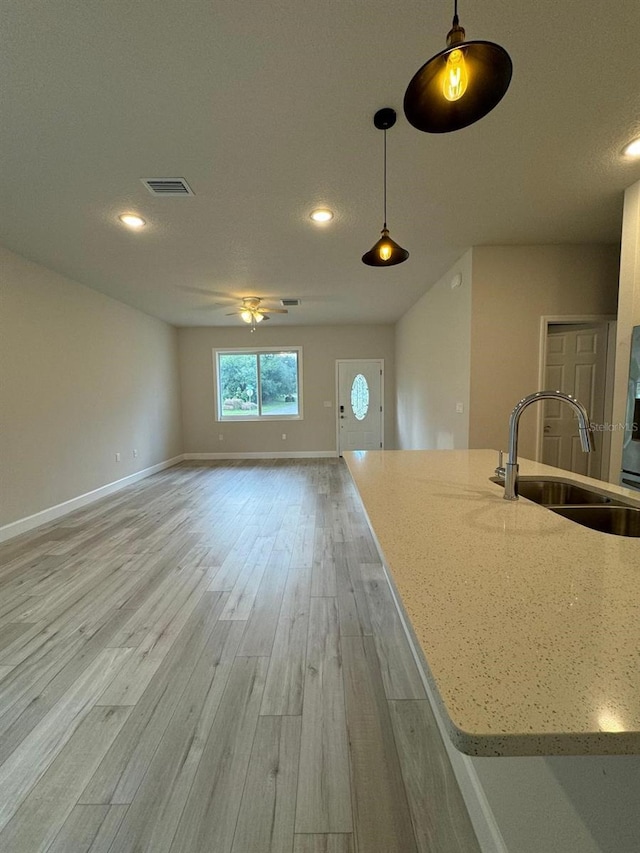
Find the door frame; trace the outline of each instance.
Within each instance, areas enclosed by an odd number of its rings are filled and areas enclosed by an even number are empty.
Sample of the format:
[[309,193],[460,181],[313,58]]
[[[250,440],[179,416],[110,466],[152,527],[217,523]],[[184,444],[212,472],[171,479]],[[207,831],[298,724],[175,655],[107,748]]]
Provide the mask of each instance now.
[[346,359],[336,359],[335,366],[335,413],[336,435],[336,453],[340,458],[340,422],[339,399],[339,365],[351,363],[379,363],[381,372],[380,378],[381,382],[381,402],[382,410],[380,413],[380,432],[382,445],[381,449],[384,450],[385,446],[384,428],[385,412],[385,400],[384,391],[385,367],[383,358],[350,358]]
[[[613,370],[615,363],[615,344],[617,316],[609,314],[592,315],[545,315],[540,318],[538,378],[538,390],[544,390],[546,370],[546,348],[549,325],[577,325],[593,323],[607,323],[607,350],[605,358],[605,378],[604,401],[605,418],[611,417],[613,400]],[[603,439],[600,478],[606,481],[609,475],[611,436],[610,432],[604,430]],[[536,461],[542,462],[544,419],[544,406],[539,405],[537,409],[536,426]]]

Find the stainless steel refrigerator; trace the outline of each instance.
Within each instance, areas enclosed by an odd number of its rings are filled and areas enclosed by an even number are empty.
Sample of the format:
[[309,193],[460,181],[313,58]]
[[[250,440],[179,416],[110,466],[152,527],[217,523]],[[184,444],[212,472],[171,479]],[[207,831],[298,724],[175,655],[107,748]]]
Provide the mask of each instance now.
[[640,489],[640,325],[633,328],[629,371],[627,404],[622,462],[621,484],[633,488]]

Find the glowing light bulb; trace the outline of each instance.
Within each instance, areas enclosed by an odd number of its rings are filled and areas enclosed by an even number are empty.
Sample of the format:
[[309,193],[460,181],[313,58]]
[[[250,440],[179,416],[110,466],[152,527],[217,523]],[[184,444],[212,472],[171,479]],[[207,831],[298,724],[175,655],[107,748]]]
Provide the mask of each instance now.
[[247,310],[240,311],[240,315],[244,322],[249,323],[253,322],[252,321],[252,315],[251,311]]
[[632,158],[640,158],[640,137],[631,142],[624,148],[623,153],[626,156]]
[[392,252],[392,247],[387,243],[382,243],[379,248],[379,255],[382,261],[386,261],[390,259]]
[[133,230],[141,229],[146,224],[144,219],[134,214],[121,214],[118,218],[123,224]]
[[319,208],[314,210],[310,213],[310,217],[314,222],[322,224],[326,223],[332,220],[334,215],[330,209],[326,208]]
[[444,97],[449,101],[455,101],[461,98],[464,94],[468,85],[468,74],[463,52],[458,47],[449,53],[447,59],[444,73],[443,88]]
[[263,321],[264,317],[261,313],[255,313],[254,316],[256,322],[259,323]]

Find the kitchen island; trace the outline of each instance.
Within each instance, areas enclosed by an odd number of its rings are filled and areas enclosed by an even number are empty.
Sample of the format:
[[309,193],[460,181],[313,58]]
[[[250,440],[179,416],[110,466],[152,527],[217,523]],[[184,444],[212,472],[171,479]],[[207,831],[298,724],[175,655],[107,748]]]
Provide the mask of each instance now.
[[[627,755],[640,753],[640,540],[590,530],[525,499],[505,502],[501,486],[490,481],[498,457],[494,451],[357,451],[344,456],[362,501],[392,584],[423,659],[423,667],[445,729],[458,750],[476,756]],[[521,459],[520,475],[567,476],[567,472]],[[640,502],[634,492],[571,474],[570,478]]]

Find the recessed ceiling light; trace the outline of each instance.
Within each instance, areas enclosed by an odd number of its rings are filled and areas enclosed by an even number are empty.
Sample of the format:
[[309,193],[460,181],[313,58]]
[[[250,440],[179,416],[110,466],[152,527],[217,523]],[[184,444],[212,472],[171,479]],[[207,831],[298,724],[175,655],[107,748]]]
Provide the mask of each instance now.
[[628,144],[623,150],[623,154],[628,157],[636,158],[640,157],[640,137],[639,137]]
[[319,208],[311,211],[310,217],[313,221],[317,223],[322,224],[326,223],[332,220],[334,216],[333,212],[327,208]]
[[124,225],[131,229],[136,230],[140,229],[146,224],[144,219],[134,214],[121,214],[118,218]]

